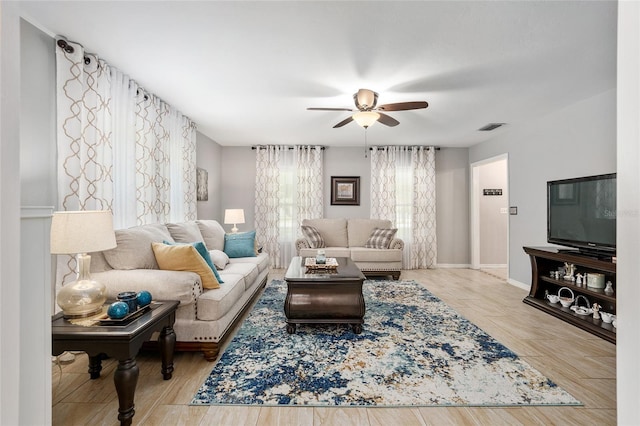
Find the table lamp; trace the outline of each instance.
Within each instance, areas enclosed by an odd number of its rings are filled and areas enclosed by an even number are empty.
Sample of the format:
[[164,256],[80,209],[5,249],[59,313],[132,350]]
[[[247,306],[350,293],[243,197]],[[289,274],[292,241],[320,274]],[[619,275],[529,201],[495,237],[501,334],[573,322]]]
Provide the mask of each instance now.
[[238,231],[237,224],[244,224],[245,222],[244,213],[244,209],[225,209],[225,213],[224,222],[226,224],[233,224],[233,228],[231,230],[232,233],[237,233]]
[[91,256],[87,253],[111,249],[117,246],[113,224],[113,219],[110,211],[60,211],[53,214],[51,226],[50,243],[50,253],[55,254],[77,254],[78,275],[76,281],[63,285],[57,296],[56,300],[66,318],[77,318],[90,316],[100,312],[106,299],[106,286],[92,279],[90,275],[90,264]]

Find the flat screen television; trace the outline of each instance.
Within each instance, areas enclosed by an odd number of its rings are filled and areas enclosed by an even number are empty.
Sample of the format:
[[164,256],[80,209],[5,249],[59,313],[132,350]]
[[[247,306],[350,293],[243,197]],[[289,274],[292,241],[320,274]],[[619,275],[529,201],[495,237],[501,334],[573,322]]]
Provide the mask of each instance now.
[[616,248],[616,173],[610,174],[551,181],[547,182],[547,242],[575,248],[584,253],[605,257],[615,256]]

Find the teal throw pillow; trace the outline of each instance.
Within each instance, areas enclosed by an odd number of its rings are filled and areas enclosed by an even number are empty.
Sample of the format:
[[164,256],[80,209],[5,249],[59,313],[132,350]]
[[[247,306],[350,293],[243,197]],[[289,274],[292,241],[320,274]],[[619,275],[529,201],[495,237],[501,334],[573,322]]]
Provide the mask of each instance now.
[[219,275],[217,269],[213,264],[212,260],[206,246],[205,246],[204,242],[184,243],[174,243],[166,241],[162,242],[167,245],[171,245],[188,244],[194,246],[194,247],[207,264],[212,270],[215,276],[219,283],[223,284],[223,281]]
[[252,257],[256,257],[255,248],[255,230],[250,232],[240,233],[225,234],[224,253],[226,253],[229,258]]

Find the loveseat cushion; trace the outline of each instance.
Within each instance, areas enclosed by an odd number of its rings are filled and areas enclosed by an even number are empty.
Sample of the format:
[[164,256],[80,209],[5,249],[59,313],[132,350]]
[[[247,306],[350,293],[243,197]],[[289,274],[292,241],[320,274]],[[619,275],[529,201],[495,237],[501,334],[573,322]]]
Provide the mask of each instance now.
[[[325,255],[327,258],[332,257],[351,257],[351,250],[346,247],[327,247],[323,249],[325,250]],[[317,253],[317,249],[304,248],[300,249],[298,255],[302,257],[315,257]]]
[[152,249],[156,257],[160,269],[176,271],[187,271],[196,272],[201,278],[203,288],[208,289],[216,289],[221,287],[211,269],[206,262],[198,252],[194,246],[188,244],[180,245],[168,245],[161,243],[152,243]]
[[351,259],[355,262],[402,262],[402,250],[394,249],[379,249],[359,247],[351,247]]
[[348,220],[348,242],[349,247],[364,247],[371,234],[371,233],[374,228],[392,228],[391,221],[382,219],[375,219],[353,218]]
[[363,247],[369,248],[382,249],[387,249],[394,237],[397,231],[397,228],[389,228],[385,229],[381,228],[374,228],[371,233],[369,238]]
[[302,225],[301,230],[306,239],[308,243],[310,248],[325,248],[325,243],[323,238],[319,232],[315,227],[307,225]]
[[196,223],[198,227],[206,245],[209,250],[217,250],[224,251],[224,241],[225,233],[224,229],[217,221],[213,220],[197,220]]
[[117,247],[110,250],[103,251],[106,260],[113,269],[123,270],[144,269],[158,269],[158,264],[151,246],[152,242],[161,243],[164,241],[174,241],[164,224],[149,224],[125,229],[115,230]]
[[197,224],[194,220],[189,222],[175,223],[167,223],[166,226],[174,241],[177,242],[183,243],[204,242],[204,240]]
[[326,247],[349,247],[347,231],[347,220],[343,218],[333,219],[320,218],[318,219],[304,219],[301,225],[312,226],[318,230],[324,240]]

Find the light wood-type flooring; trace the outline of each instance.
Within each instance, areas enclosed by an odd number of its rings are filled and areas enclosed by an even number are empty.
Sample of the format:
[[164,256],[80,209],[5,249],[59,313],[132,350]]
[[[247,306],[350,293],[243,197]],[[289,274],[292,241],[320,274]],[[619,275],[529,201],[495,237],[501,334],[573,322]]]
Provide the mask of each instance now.
[[[583,425],[589,424],[612,425],[616,424],[616,346],[522,303],[526,292],[492,275],[468,269],[404,270],[400,279],[412,279],[422,284],[449,305],[516,353],[583,403],[583,407],[542,407],[486,408],[473,407],[351,408],[228,406],[188,406],[191,398],[208,375],[214,364],[206,361],[197,353],[176,353],[175,369],[172,380],[164,381],[161,376],[159,356],[148,352],[138,356],[140,375],[136,391],[134,425],[433,425],[461,424],[468,425],[568,424]],[[87,356],[81,353],[72,364],[52,365],[53,425],[117,425],[117,400],[112,375],[117,363],[111,359],[103,361],[102,377],[89,381]],[[283,277],[283,270],[274,270],[268,279]]]

